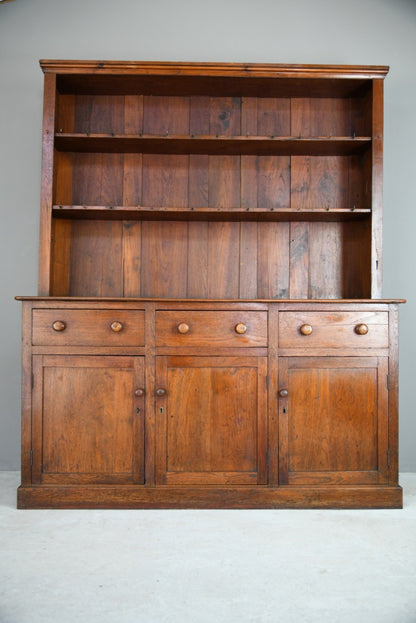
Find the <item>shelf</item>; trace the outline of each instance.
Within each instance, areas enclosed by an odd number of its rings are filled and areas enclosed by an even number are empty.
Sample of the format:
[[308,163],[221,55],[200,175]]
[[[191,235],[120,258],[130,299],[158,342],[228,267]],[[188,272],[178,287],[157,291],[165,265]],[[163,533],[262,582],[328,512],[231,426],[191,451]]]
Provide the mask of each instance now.
[[330,209],[318,208],[303,210],[296,210],[289,208],[236,208],[192,207],[188,208],[180,207],[111,206],[84,205],[53,205],[53,216],[60,218],[92,219],[105,220],[186,220],[245,221],[337,221],[358,220],[366,217],[371,214],[371,209],[360,209],[338,208]]
[[96,153],[131,153],[174,154],[207,154],[230,155],[280,155],[284,156],[311,155],[323,156],[342,155],[350,155],[363,152],[371,145],[371,137],[366,136],[352,137],[312,137],[302,138],[290,136],[283,137],[251,136],[225,136],[197,135],[193,136],[183,135],[158,136],[152,135],[57,133],[55,137],[55,146],[58,151]]

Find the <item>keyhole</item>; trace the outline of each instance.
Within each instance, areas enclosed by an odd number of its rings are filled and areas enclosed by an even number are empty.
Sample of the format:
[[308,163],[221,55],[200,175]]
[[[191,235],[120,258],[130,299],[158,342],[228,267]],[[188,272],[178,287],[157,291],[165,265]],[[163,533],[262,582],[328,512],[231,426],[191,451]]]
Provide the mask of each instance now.
[[286,408],[283,408],[283,412],[285,415],[286,412]]
[[164,411],[163,407],[160,407],[160,412],[162,415]]

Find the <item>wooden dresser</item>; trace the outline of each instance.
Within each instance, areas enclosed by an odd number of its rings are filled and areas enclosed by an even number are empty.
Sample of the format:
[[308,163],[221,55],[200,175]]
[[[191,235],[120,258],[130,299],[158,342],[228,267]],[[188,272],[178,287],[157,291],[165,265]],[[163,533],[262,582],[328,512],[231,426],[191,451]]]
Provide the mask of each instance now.
[[40,61],[45,75],[39,280],[39,297],[19,297],[23,302],[22,482],[17,494],[19,508],[292,508],[343,508],[402,507],[402,491],[398,484],[398,301],[382,300],[382,207],[383,83],[387,67],[67,61]]

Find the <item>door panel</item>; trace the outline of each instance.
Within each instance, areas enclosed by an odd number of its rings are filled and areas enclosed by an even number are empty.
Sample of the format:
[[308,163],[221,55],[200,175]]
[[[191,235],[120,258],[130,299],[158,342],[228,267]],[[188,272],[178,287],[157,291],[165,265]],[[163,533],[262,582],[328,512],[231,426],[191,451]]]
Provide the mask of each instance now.
[[103,483],[144,482],[143,463],[143,435],[144,429],[143,396],[135,396],[135,390],[144,386],[143,359],[130,357],[90,356],[34,356],[33,461],[33,481],[47,483]]
[[387,481],[387,444],[388,422],[387,379],[387,359],[366,357],[294,357],[280,359],[279,387],[288,391],[287,396],[280,397],[280,475],[279,480],[281,484],[367,484]]
[[255,484],[266,482],[266,438],[267,434],[266,383],[266,359],[257,357],[157,357],[157,379],[166,389],[166,395],[157,399],[158,434],[157,465],[158,482],[169,484]]

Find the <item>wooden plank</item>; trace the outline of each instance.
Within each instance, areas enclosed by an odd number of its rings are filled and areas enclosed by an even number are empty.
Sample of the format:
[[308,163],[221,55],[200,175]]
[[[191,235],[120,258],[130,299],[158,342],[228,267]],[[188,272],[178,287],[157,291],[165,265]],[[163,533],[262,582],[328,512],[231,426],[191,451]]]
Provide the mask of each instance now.
[[255,222],[241,222],[240,227],[240,250],[239,255],[240,259],[239,274],[239,297],[244,298],[253,299],[257,298],[258,250],[257,252],[258,242],[258,224]]
[[258,298],[287,298],[289,291],[289,224],[284,222],[280,223],[271,222],[269,223],[258,223]]
[[238,208],[240,205],[240,176],[241,168],[239,156],[209,156],[209,205],[218,209],[227,208]]
[[258,97],[243,97],[241,101],[241,135],[252,136],[258,135],[258,130],[257,126],[258,118],[257,111]]
[[237,97],[232,98],[228,97],[212,97],[210,100],[210,135],[226,136],[241,135],[241,99]]
[[399,341],[398,308],[396,304],[389,305],[389,342],[390,346],[388,366],[388,425],[388,459],[389,483],[397,485],[399,476],[399,458],[398,453],[399,431],[399,411],[398,407],[399,401],[399,351],[398,353]]
[[239,256],[240,242],[240,222],[210,222],[208,233],[208,298],[237,298],[239,289],[239,268],[240,260]]
[[32,449],[32,388],[32,364],[31,341],[31,325],[32,307],[33,303],[29,301],[24,301],[22,305],[22,368],[21,391],[21,480],[22,484],[30,484],[32,477],[31,453]]
[[284,208],[290,206],[290,158],[285,156],[261,156],[257,158],[257,205],[265,209],[272,208]]
[[210,132],[210,98],[206,96],[194,96],[190,98],[190,112],[189,135],[208,135]]
[[270,305],[268,311],[268,366],[267,375],[268,415],[268,448],[267,452],[268,466],[268,482],[270,486],[277,486],[279,481],[279,427],[280,415],[278,403],[279,375],[278,341],[279,330],[278,321],[279,313],[277,305]]
[[51,246],[51,221],[54,160],[54,151],[53,146],[54,142],[55,120],[56,92],[56,78],[55,74],[46,74],[44,80],[43,124],[42,137],[42,163],[41,186],[40,224],[39,241],[39,269],[38,294],[42,296],[50,294],[51,265],[51,258],[50,254]]
[[73,158],[74,173],[73,174],[73,203],[80,205],[102,205],[117,206],[123,204],[124,158],[122,154],[86,154],[76,153]]
[[123,296],[122,238],[122,221],[101,221],[73,220],[72,225],[72,234],[70,264],[70,296]]
[[257,98],[257,134],[261,136],[289,136],[291,133],[290,125],[291,119],[290,98]]
[[68,486],[48,486],[48,488],[24,486],[18,489],[18,508],[25,508],[158,508],[269,508],[273,509],[282,508],[360,509],[367,508],[403,508],[403,492],[401,487],[395,486],[315,486],[282,487],[218,486],[204,487],[196,485],[187,487],[145,487],[124,485],[120,493],[120,486],[85,486],[84,487]]
[[343,236],[342,223],[332,222],[311,222],[309,225],[309,297],[315,299],[323,299],[330,298],[339,299],[343,298],[342,262],[343,256]]
[[322,208],[328,209],[349,207],[348,202],[349,195],[348,188],[348,175],[350,162],[349,157],[341,156],[293,156],[291,160],[291,207],[295,210]]
[[51,290],[52,296],[68,296],[70,289],[70,260],[72,232],[72,221],[68,219],[56,219],[54,218],[52,222],[53,234],[53,243],[51,251],[52,261]]
[[123,170],[122,193],[122,206],[140,206],[142,201],[142,154],[124,154],[123,159]]
[[289,263],[289,297],[295,299],[307,299],[309,295],[309,222],[290,222],[290,243],[289,252],[290,256]]
[[162,221],[142,221],[142,238],[141,292],[144,297],[186,298],[187,288],[188,223],[184,222]]
[[189,157],[180,155],[157,155],[145,154],[143,157],[143,180],[142,203],[147,206],[162,207],[182,207],[188,205],[188,186],[189,164]]
[[143,131],[143,95],[126,95],[124,98],[124,106],[125,110],[124,115],[124,134],[141,134]]
[[187,259],[188,265],[187,298],[208,298],[208,261],[209,222],[188,222],[188,255]]
[[382,217],[383,185],[383,81],[376,78],[373,82],[372,134],[372,228],[371,265],[372,281],[371,296],[374,298],[380,297],[382,292]]
[[206,155],[197,155],[191,154],[189,157],[189,191],[188,204],[190,208],[201,208],[209,206],[209,166],[210,158]]
[[126,297],[139,297],[141,293],[141,268],[142,264],[141,229],[141,221],[123,221],[122,228],[122,254],[123,276],[123,295]]
[[166,136],[174,134],[189,134],[190,116],[190,102],[188,97],[172,96],[167,97],[163,96],[145,96],[143,99],[143,133],[162,136]]

